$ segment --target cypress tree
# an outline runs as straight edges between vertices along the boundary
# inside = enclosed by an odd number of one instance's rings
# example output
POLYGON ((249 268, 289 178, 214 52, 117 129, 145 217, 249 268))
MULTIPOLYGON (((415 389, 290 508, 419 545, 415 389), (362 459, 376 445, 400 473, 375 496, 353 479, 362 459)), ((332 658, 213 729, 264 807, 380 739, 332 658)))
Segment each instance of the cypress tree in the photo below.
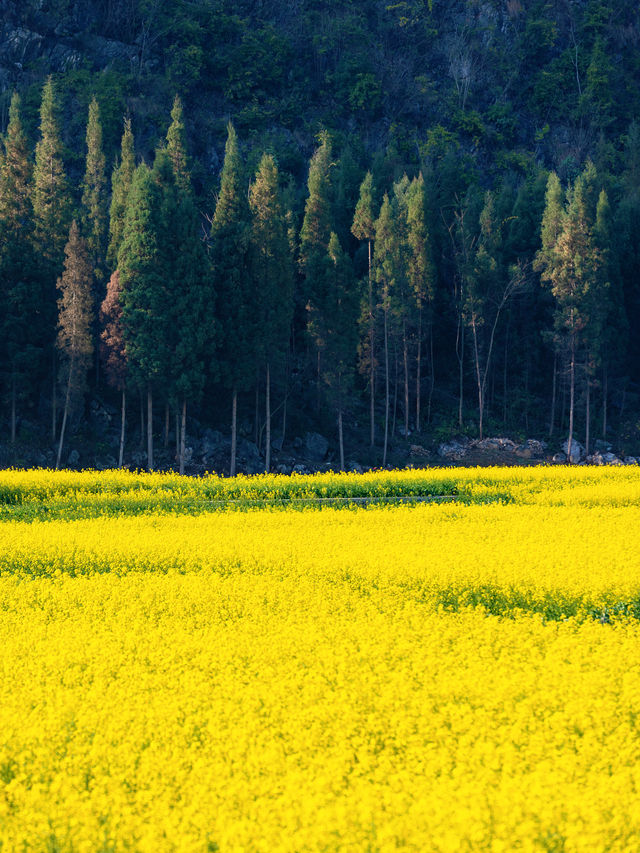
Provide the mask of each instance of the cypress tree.
POLYGON ((61 269, 71 216, 71 200, 62 158, 62 146, 56 117, 57 105, 52 79, 50 76, 44 85, 40 114, 40 137, 35 150, 35 166, 33 174, 32 197, 36 249, 42 259, 45 276, 53 285, 61 269))
POLYGON ((366 340, 361 349, 361 366, 369 372, 370 445, 373 449, 375 441, 375 370, 376 366, 375 351, 375 318, 373 294, 372 263, 372 247, 375 234, 375 219, 373 211, 373 179, 372 172, 368 171, 360 187, 359 199, 356 205, 351 231, 355 238, 361 241, 367 241, 368 249, 368 299, 366 304, 364 320, 364 327, 366 331, 366 340))
POLYGON ((333 230, 333 221, 330 171, 332 156, 332 145, 328 134, 325 130, 320 137, 320 145, 313 155, 310 163, 308 181, 308 194, 300 236, 299 263, 306 282, 305 300, 322 301, 323 282, 325 271, 325 263, 330 237, 333 230))
POLYGON ((43 354, 43 342, 49 333, 44 321, 34 263, 32 209, 30 194, 31 164, 27 139, 22 127, 19 95, 15 92, 11 101, 8 126, 4 146, 0 145, 0 153, 4 153, 0 170, 0 311, 1 362, 10 403, 10 427, 11 443, 15 443, 17 401, 27 397, 33 389, 43 354))
POLYGON ((106 181, 105 172, 105 158, 102 146, 102 130, 98 104, 94 96, 90 104, 86 136, 87 153, 85 174, 82 187, 83 229, 86 235, 87 245, 94 265, 95 277, 98 282, 102 280, 106 249, 107 215, 106 181))
POLYGON ((59 469, 67 421, 81 406, 86 388, 87 373, 90 367, 93 351, 91 328, 93 299, 92 294, 92 268, 86 242, 80 235, 75 219, 71 225, 68 242, 65 249, 66 257, 63 274, 56 284, 60 294, 58 301, 58 324, 57 347, 62 356, 61 379, 66 388, 62 423, 55 467, 59 469))
POLYGON ((253 308, 250 298, 250 270, 249 261, 250 215, 243 175, 243 168, 234 127, 229 123, 220 190, 211 229, 211 253, 221 335, 220 366, 223 380, 232 393, 232 430, 230 472, 234 476, 236 467, 237 417, 238 392, 248 388, 255 374, 256 355, 259 350, 253 308))
POLYGON ((421 431, 421 404, 423 328, 426 312, 427 339, 431 377, 428 406, 428 418, 430 418, 431 400, 435 381, 433 352, 433 323, 436 273, 433 261, 431 236, 427 224, 426 191, 423 177, 421 173, 410 185, 407 200, 407 238, 409 250, 407 275, 418 312, 416 338, 417 336, 416 359, 416 430, 421 431))
POLYGON ((203 321, 207 310, 204 275, 206 260, 203 243, 199 236, 199 216, 194 202, 188 173, 176 171, 176 164, 168 149, 157 152, 154 167, 154 173, 163 193, 163 226, 167 248, 166 259, 167 312, 170 318, 170 338, 167 342, 170 354, 170 377, 169 390, 181 408, 178 445, 179 472, 184 474, 187 403, 198 399, 202 392, 205 377, 204 360, 207 349, 213 350, 215 342, 214 328, 203 321))
POLYGON ((100 307, 99 318, 101 331, 100 340, 100 354, 108 384, 121 393, 121 425, 119 449, 119 468, 123 465, 126 412, 126 395, 127 361, 123 325, 123 318, 121 288, 119 271, 115 270, 112 274, 108 283, 105 297, 100 307))
POLYGON ((182 104, 180 98, 176 95, 171 113, 172 120, 167 133, 167 151, 170 157, 172 164, 177 186, 183 192, 190 191, 191 183, 187 154, 185 129, 182 104))
POLYGON ((120 164, 114 168, 112 175, 112 191, 109 220, 109 243, 107 253, 107 264, 112 271, 116 268, 119 249, 122 241, 128 196, 131 186, 135 169, 134 139, 131 127, 131 122, 128 117, 124 122, 124 130, 121 143, 121 151, 120 164))
POLYGON ((171 315, 168 309, 169 298, 166 289, 168 261, 162 215, 163 200, 161 187, 150 169, 143 164, 136 169, 129 194, 122 239, 117 262, 122 290, 122 316, 129 371, 134 382, 147 395, 147 464, 149 470, 153 470, 153 389, 162 386, 170 375, 168 344, 171 340, 171 315))
POLYGON ((321 355, 321 377, 331 405, 336 413, 341 471, 345 468, 343 429, 343 417, 353 390, 357 344, 357 320, 359 296, 350 259, 341 247, 337 235, 332 231, 326 256, 325 297, 322 308, 311 307, 309 330, 321 355))
POLYGON ((62 147, 56 118, 57 106, 52 80, 50 76, 44 85, 40 114, 40 139, 36 146, 31 198, 33 209, 35 255, 39 272, 41 309, 44 327, 51 331, 45 332, 44 345, 51 353, 53 360, 52 433, 55 438, 56 429, 55 352, 53 348, 56 310, 55 284, 62 269, 71 216, 71 201, 62 159, 62 147))
POLYGON ((266 369, 265 399, 266 403, 266 417, 265 470, 269 472, 271 444, 271 384, 272 368, 281 358, 288 344, 293 311, 293 268, 286 220, 280 196, 278 170, 272 155, 264 154, 261 159, 255 180, 250 189, 252 281, 258 316, 260 358, 266 369))
POLYGON ((389 324, 393 293, 398 277, 398 262, 399 248, 392 207, 388 194, 385 193, 379 215, 376 221, 375 230, 374 274, 378 287, 378 298, 383 317, 385 378, 385 424, 382 466, 386 466, 389 434, 390 388, 389 361, 389 324))

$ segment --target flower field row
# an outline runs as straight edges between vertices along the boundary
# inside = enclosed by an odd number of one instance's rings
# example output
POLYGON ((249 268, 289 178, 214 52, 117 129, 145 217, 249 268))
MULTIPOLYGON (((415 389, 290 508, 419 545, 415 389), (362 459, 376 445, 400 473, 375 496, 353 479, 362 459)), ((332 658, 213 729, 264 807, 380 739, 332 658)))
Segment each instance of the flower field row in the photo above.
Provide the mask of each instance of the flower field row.
POLYGON ((640 469, 636 467, 622 468, 569 468, 540 466, 523 468, 448 468, 374 472, 363 474, 265 475, 225 478, 213 474, 198 478, 186 478, 170 473, 132 473, 127 471, 83 472, 40 470, 0 470, 0 519, 27 520, 149 513, 196 514, 212 510, 287 505, 305 507, 323 500, 367 498, 380 501, 401 497, 452 497, 463 503, 510 502, 552 505, 599 505, 620 506, 640 503, 640 469))
MULTIPOLYGON (((639 471, 486 470, 380 474, 383 488, 424 476, 452 478, 456 489, 479 500, 339 510, 303 507, 169 514, 119 508, 89 518, 0 521, 0 679, 0 851, 47 851, 51 853, 353 851, 636 851, 640 848, 640 616, 639 471)), ((41 504, 91 494, 97 475, 40 474, 47 484, 41 504)), ((126 495, 136 491, 132 475, 108 474, 105 502, 129 476, 126 495)), ((23 505, 36 504, 37 474, 22 480, 23 505)), ((172 479, 170 490, 196 493, 205 481, 172 479)), ((7 472, 2 482, 17 485, 21 472, 7 472)), ((262 479, 235 482, 237 491, 262 479)), ((375 476, 356 488, 375 489, 375 476)))

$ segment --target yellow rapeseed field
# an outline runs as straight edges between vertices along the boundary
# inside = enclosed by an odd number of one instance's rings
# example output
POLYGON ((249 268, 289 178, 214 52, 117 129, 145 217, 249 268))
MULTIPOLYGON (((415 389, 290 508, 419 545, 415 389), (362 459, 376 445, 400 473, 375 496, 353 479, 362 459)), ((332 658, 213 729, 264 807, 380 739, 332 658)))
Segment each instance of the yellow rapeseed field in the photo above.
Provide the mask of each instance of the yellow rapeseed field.
POLYGON ((365 475, 184 480, 175 476, 11 471, 0 473, 0 850, 72 853, 131 851, 448 851, 640 851, 640 472, 639 468, 400 471, 365 475), (458 495, 456 502, 338 508, 310 500, 335 496, 394 496, 458 495))

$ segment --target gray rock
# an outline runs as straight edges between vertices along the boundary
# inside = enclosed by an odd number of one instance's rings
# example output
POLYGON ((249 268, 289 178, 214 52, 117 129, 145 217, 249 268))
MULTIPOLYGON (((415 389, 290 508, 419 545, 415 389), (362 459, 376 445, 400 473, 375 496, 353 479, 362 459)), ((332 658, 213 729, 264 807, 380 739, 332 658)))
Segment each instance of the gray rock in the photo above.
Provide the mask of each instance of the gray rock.
POLYGON ((640 464, 640 463, 637 457, 629 456, 625 456, 623 460, 624 465, 636 465, 640 464))
POLYGON ((604 465, 612 465, 614 466, 623 464, 622 460, 621 460, 612 452, 607 452, 602 455, 604 465))
POLYGON ((299 463, 293 466, 292 473, 307 475, 313 472, 309 469, 305 464, 299 463))
POLYGON ((362 474, 363 470, 362 466, 356 461, 349 461, 347 464, 347 470, 355 473, 362 474))
POLYGON ((96 470, 109 470, 117 468, 117 461, 113 456, 107 455, 108 456, 96 458, 94 466, 96 470))
POLYGON ((70 466, 75 466, 79 464, 80 459, 80 455, 78 451, 74 449, 72 449, 69 454, 67 460, 67 464, 70 466))
POLYGON ((441 443, 438 448, 438 455, 445 459, 453 461, 458 461, 465 457, 468 451, 468 445, 464 444, 457 440, 451 440, 453 441, 441 443))
POLYGON ((423 446, 419 445, 412 444, 410 447, 410 455, 416 457, 429 457, 430 455, 429 451, 426 450, 423 446))
MULTIPOLYGON (((587 455, 583 446, 573 438, 572 440, 571 453, 571 457, 570 461, 574 464, 576 464, 587 455)), ((567 438, 562 445, 562 449, 567 458, 569 458, 569 449, 568 445, 569 441, 567 438)))
POLYGON ((565 453, 557 453, 553 455, 552 460, 555 463, 561 464, 565 464, 567 461, 567 457, 565 453))
POLYGON ((516 443, 510 439, 502 437, 495 437, 491 438, 486 438, 472 442, 473 446, 481 450, 512 450, 516 448, 516 443))
POLYGON ((220 431, 208 428, 203 432, 202 443, 202 453, 206 456, 210 456, 223 449, 230 443, 220 431))
POLYGON ((237 456, 243 463, 250 463, 254 465, 260 465, 262 458, 256 443, 243 439, 238 443, 237 450, 237 456))
POLYGON ((327 439, 318 433, 312 432, 306 432, 304 445, 306 454, 315 461, 322 461, 325 457, 329 448, 329 443, 327 439))

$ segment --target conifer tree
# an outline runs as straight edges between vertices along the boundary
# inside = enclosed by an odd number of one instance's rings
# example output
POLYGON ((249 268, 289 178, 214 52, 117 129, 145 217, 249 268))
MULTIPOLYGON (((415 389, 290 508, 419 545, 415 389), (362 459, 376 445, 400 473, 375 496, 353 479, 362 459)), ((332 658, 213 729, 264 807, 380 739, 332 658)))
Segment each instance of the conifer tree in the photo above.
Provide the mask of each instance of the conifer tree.
POLYGON ((336 414, 340 457, 340 469, 345 470, 343 427, 343 416, 353 390, 354 372, 357 347, 357 321, 359 297, 351 262, 347 254, 342 249, 337 236, 333 231, 330 237, 326 260, 327 269, 325 278, 326 284, 325 298, 322 308, 311 307, 309 329, 318 349, 323 354, 321 375, 330 403, 336 414))
POLYGON ((11 443, 15 443, 17 402, 32 390, 43 355, 43 343, 49 331, 44 323, 34 262, 32 210, 29 188, 32 168, 29 156, 29 146, 22 126, 19 95, 14 92, 9 111, 9 121, 4 146, 0 145, 0 153, 4 153, 0 167, 0 342, 0 357, 9 398, 11 443))
POLYGON ((171 160, 177 186, 183 192, 189 191, 191 187, 190 175, 187 154, 185 129, 182 104, 180 98, 176 95, 171 113, 172 121, 167 133, 167 151, 171 160))
POLYGON ((68 418, 80 408, 86 388, 87 373, 90 367, 93 351, 91 328, 93 299, 92 294, 92 269, 86 242, 80 235, 77 223, 73 220, 65 253, 66 257, 63 274, 56 284, 60 294, 58 301, 58 324, 57 347, 62 357, 61 378, 66 387, 64 408, 57 455, 56 468, 59 468, 68 418))
MULTIPOLYGON (((568 194, 567 204, 561 230, 554 245, 551 244, 553 212, 546 209, 543 219, 543 247, 537 261, 542 280, 548 283, 555 299, 556 307, 554 322, 557 338, 563 346, 568 363, 569 385, 569 422, 567 446, 567 455, 570 462, 572 457, 574 430, 576 367, 579 348, 584 340, 585 329, 589 322, 588 307, 588 292, 595 284, 602 265, 602 259, 595 242, 587 204, 587 192, 584 173, 578 177, 568 194)), ((553 205, 555 196, 548 192, 548 197, 553 205)))
POLYGON ((280 196, 278 169, 272 155, 263 154, 255 179, 250 189, 252 282, 258 317, 259 338, 261 347, 260 358, 265 366, 266 379, 265 390, 265 418, 266 430, 265 453, 265 470, 269 472, 271 445, 271 381, 272 369, 281 359, 288 344, 293 311, 293 265, 287 230, 287 223, 280 196))
POLYGON ((234 476, 236 467, 237 419, 238 391, 248 388, 255 373, 256 353, 258 349, 253 309, 250 299, 249 241, 250 237, 250 216, 241 160, 235 128, 229 123, 220 190, 211 229, 211 255, 216 297, 218 306, 217 315, 221 329, 220 366, 223 378, 232 395, 232 427, 230 473, 234 476))
MULTIPOLYGON (((564 225, 565 214, 564 205, 564 195, 556 172, 551 172, 548 177, 545 198, 545 203, 540 230, 541 246, 535 256, 533 265, 535 270, 540 271, 542 278, 557 265, 556 252, 557 242, 564 225)), ((555 418, 557 378, 557 367, 560 339, 554 334, 554 349, 555 349, 549 435, 553 435, 555 418)))
POLYGON ((215 326, 204 321, 207 309, 204 278, 206 263, 204 246, 200 236, 199 215, 195 206, 188 172, 176 171, 176 161, 167 150, 157 152, 153 171, 163 191, 163 232, 165 236, 167 265, 165 273, 171 337, 167 344, 170 354, 170 391, 181 409, 181 417, 178 427, 178 460, 180 473, 184 474, 187 404, 198 400, 202 392, 205 378, 204 363, 206 350, 213 351, 215 343, 215 326))
POLYGON ((34 236, 37 251, 42 258, 45 276, 53 286, 62 265, 71 216, 71 200, 62 158, 62 146, 56 117, 57 105, 52 79, 50 76, 44 85, 40 113, 40 137, 35 150, 35 166, 33 174, 32 199, 35 232, 34 236))
POLYGON ((392 207, 388 194, 385 193, 379 215, 376 221, 375 230, 374 273, 378 287, 378 297, 383 319, 384 362, 385 366, 385 422, 382 466, 386 466, 389 434, 390 393, 389 350, 390 317, 393 295, 399 273, 399 248, 392 207))
POLYGON ((360 187, 360 192, 354 215, 351 232, 360 241, 367 241, 368 251, 368 299, 365 307, 364 326, 366 330, 366 341, 361 349, 361 365, 368 370, 369 380, 369 394, 370 446, 373 447, 375 442, 375 371, 376 367, 375 350, 375 317, 373 291, 372 266, 372 248, 375 235, 375 217, 373 211, 373 179, 372 172, 368 171, 360 187))
POLYGON ((95 97, 90 102, 86 138, 87 151, 85 173, 82 188, 83 230, 86 235, 87 244, 94 266, 96 282, 101 282, 104 276, 104 267, 106 248, 107 216, 107 207, 105 165, 105 158, 102 145, 102 129, 98 104, 95 97))
POLYGON ((121 424, 119 448, 119 468, 123 465, 126 413, 126 395, 127 361, 123 325, 123 314, 121 301, 121 287, 119 270, 114 270, 107 285, 107 291, 100 308, 99 318, 101 331, 100 340, 100 354, 108 384, 121 393, 121 424))
MULTIPOLYGON (((56 310, 55 284, 62 269, 71 216, 71 201, 62 158, 62 148, 56 116, 57 106, 52 80, 50 76, 44 85, 40 113, 40 137, 35 150, 35 162, 31 194, 33 211, 35 255, 41 290, 40 297, 43 325, 49 332, 45 333, 44 344, 51 354, 55 366, 54 335, 56 310)), ((52 373, 53 386, 52 401, 52 433, 55 438, 56 426, 55 367, 52 373)))
POLYGON ((135 165, 134 142, 130 119, 126 118, 124 122, 124 130, 121 143, 120 164, 114 168, 112 175, 112 191, 109 220, 109 243, 107 253, 107 264, 112 271, 116 268, 118 254, 122 240, 128 195, 132 183, 135 165))
POLYGON ((168 345, 171 340, 171 315, 168 309, 169 300, 166 289, 166 273, 169 263, 162 214, 162 189, 151 170, 142 163, 135 171, 129 196, 117 266, 122 290, 123 321, 129 372, 135 384, 147 394, 147 464, 149 470, 153 470, 153 391, 165 383, 170 373, 168 345))
POLYGON ((313 155, 309 166, 308 193, 300 236, 299 260, 301 270, 305 278, 305 300, 317 302, 322 300, 326 257, 333 224, 330 171, 332 163, 332 147, 328 133, 324 130, 320 136, 320 145, 313 155))
POLYGON ((423 328, 426 320, 431 381, 428 404, 428 415, 430 419, 430 410, 435 378, 434 373, 433 326, 436 275, 433 261, 431 237, 427 222, 427 205, 425 184, 422 173, 411 182, 408 194, 407 203, 408 279, 417 309, 416 384, 416 430, 420 431, 421 425, 422 352, 423 338, 423 328))

